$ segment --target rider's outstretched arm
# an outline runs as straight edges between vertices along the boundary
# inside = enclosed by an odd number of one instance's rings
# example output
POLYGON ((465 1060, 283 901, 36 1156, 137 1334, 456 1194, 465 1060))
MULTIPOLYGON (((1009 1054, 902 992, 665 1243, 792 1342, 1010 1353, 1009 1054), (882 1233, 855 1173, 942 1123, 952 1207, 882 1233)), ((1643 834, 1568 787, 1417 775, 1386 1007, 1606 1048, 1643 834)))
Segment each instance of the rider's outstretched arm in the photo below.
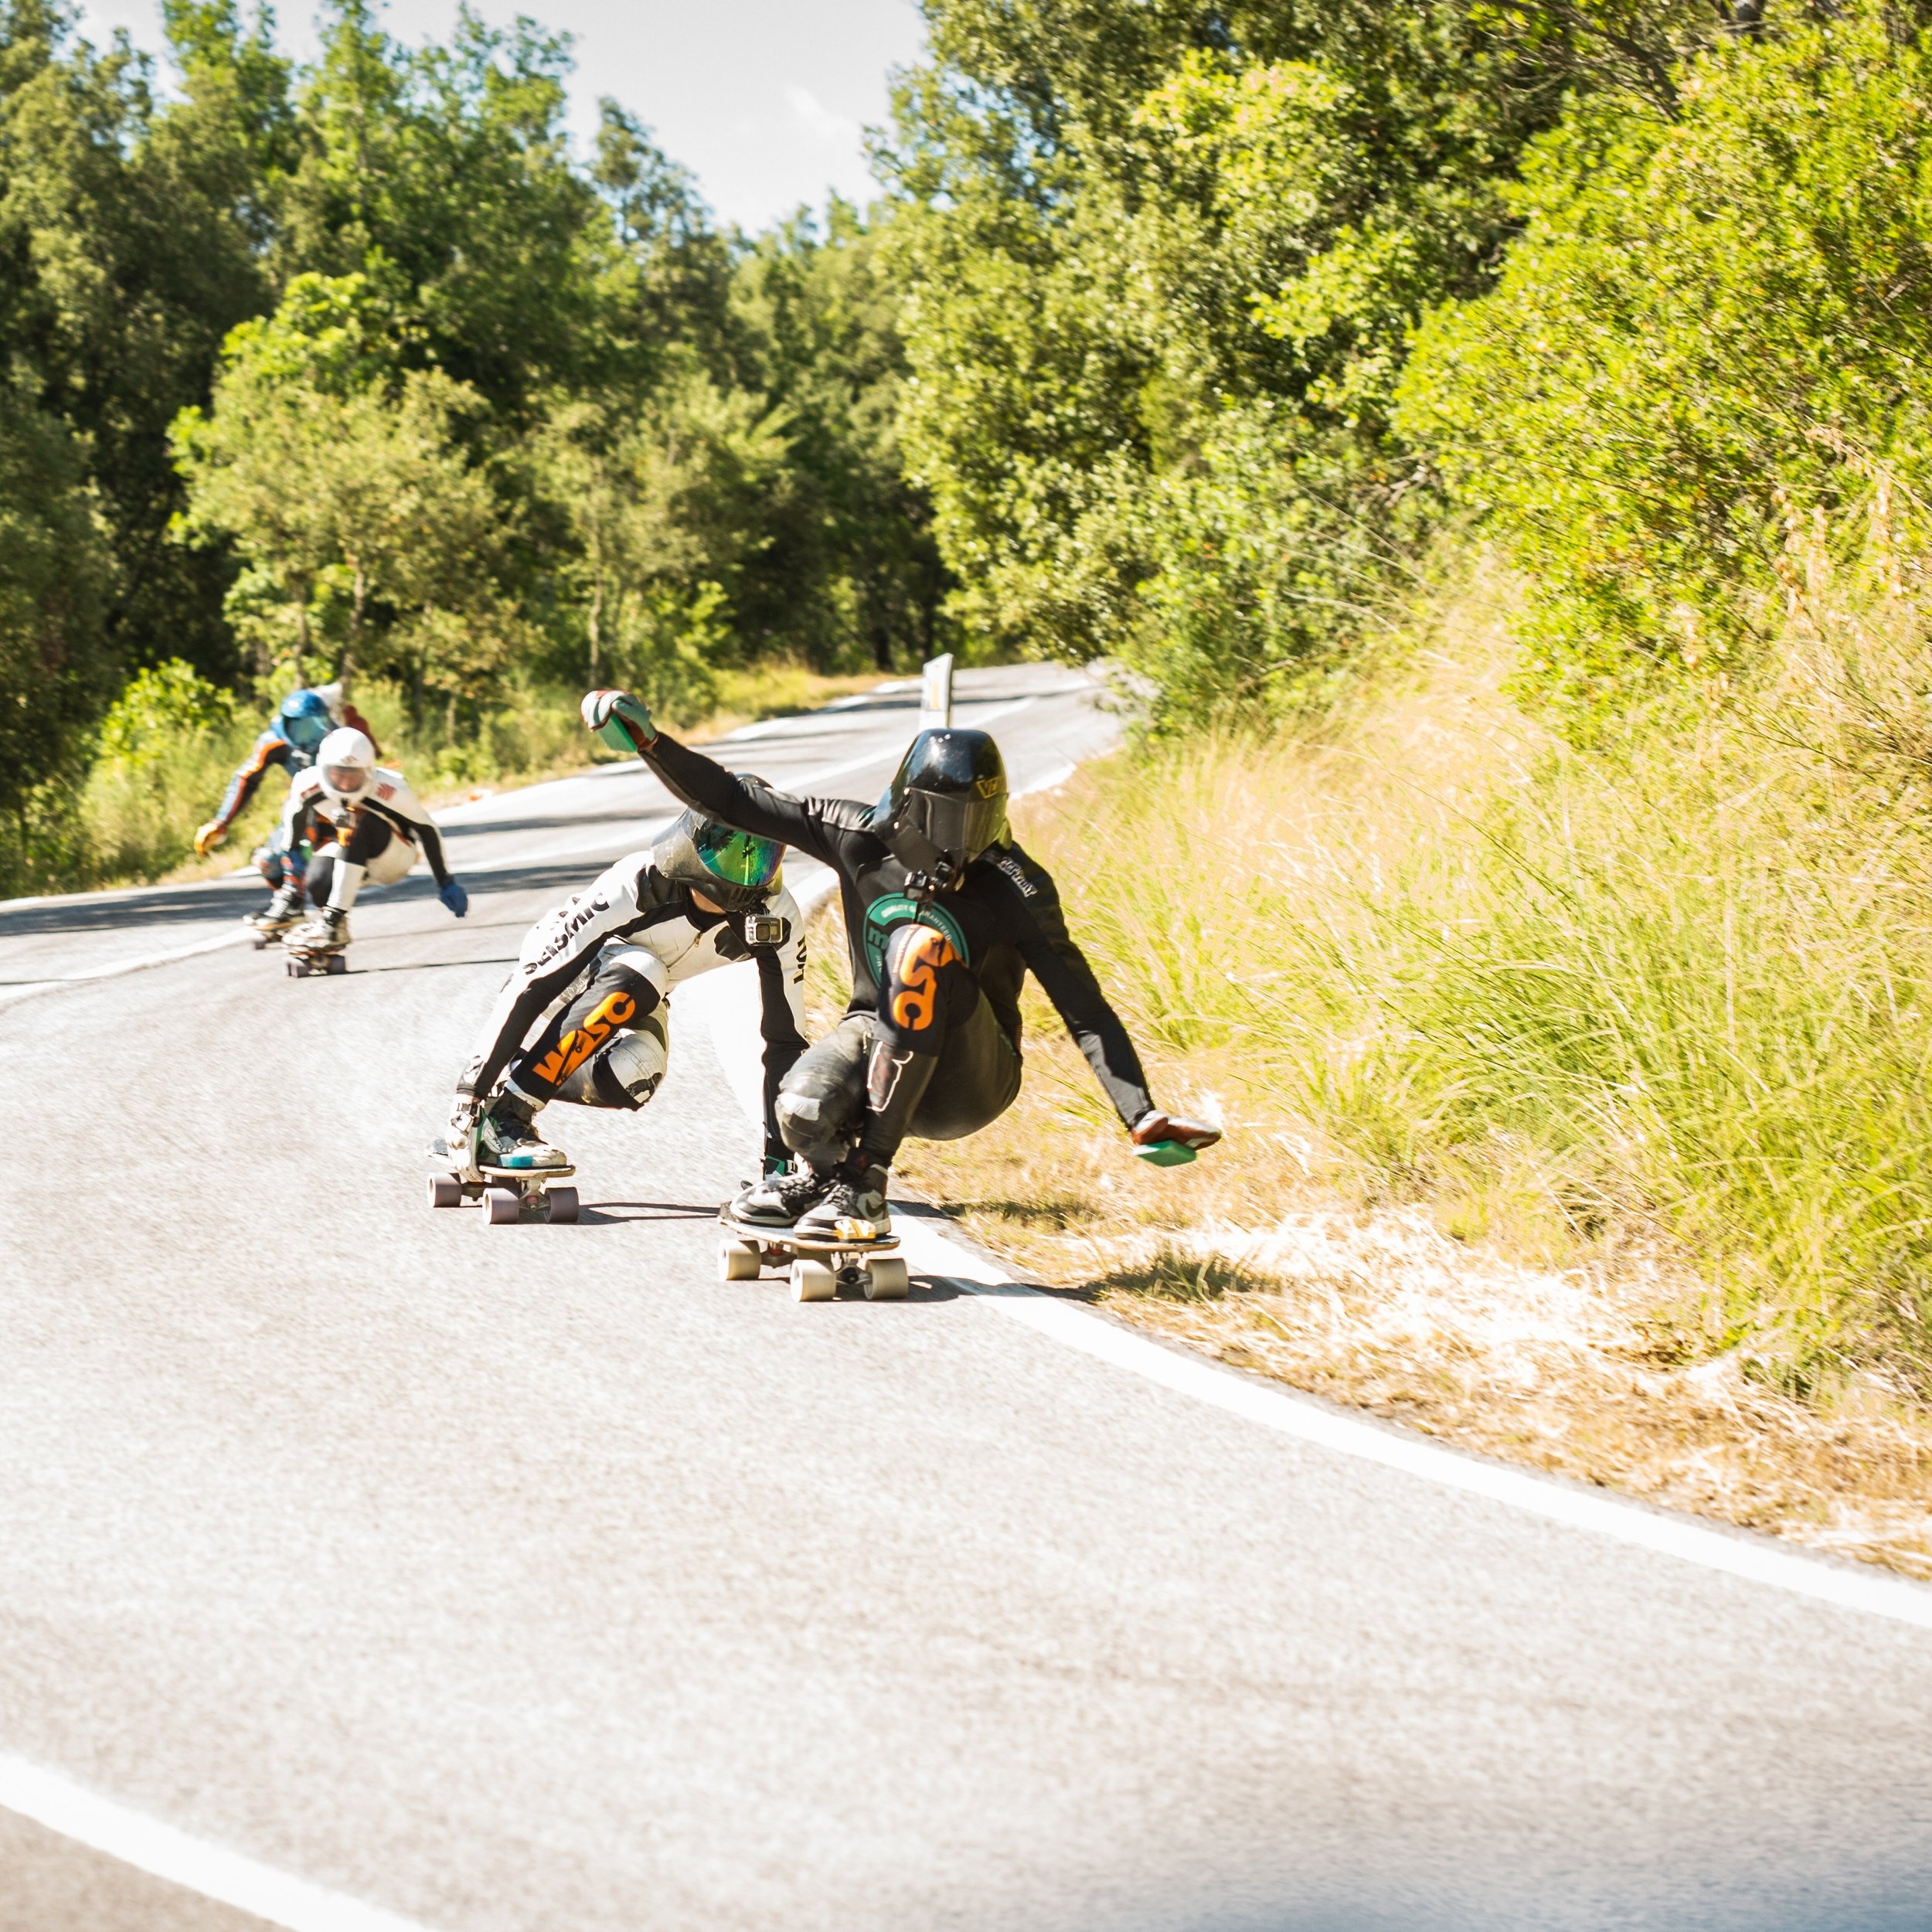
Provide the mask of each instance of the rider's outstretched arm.
POLYGON ((270 765, 286 764, 291 753, 291 747, 273 732, 264 732, 258 738, 248 756, 232 775, 215 815, 197 830, 195 841, 196 852, 204 855, 224 840, 230 827, 251 802, 270 765))
POLYGON ((732 773, 709 757, 676 741, 652 723, 641 702, 624 692, 593 692, 582 702, 584 719, 609 743, 628 743, 681 803, 740 831, 778 841, 828 864, 837 864, 828 832, 865 808, 850 801, 803 799, 777 791, 759 778, 732 773))

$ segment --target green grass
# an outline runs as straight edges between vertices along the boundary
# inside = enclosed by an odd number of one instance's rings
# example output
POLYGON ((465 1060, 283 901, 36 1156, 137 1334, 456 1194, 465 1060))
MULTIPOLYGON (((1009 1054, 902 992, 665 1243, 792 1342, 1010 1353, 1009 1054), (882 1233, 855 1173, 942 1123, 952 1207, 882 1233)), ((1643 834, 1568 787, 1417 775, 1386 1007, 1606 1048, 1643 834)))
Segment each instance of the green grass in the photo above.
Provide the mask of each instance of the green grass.
MULTIPOLYGON (((1842 674, 1716 705, 1695 727, 1638 729, 1584 757, 1551 742, 1503 696, 1507 587, 1481 583, 1454 602, 1416 658, 1345 717, 1292 740, 1196 742, 1092 767, 1022 828, 1071 891, 1074 923, 1158 1066, 1162 1094, 1221 1107, 1233 1131, 1199 1206, 1239 1221, 1304 1193, 1311 1175, 1366 1204, 1425 1201, 1447 1233, 1560 1264, 1635 1245, 1667 1250, 1707 1288, 1659 1318, 1683 1359, 1733 1350, 1750 1375, 1800 1398, 1866 1379, 1918 1403, 1932 1396, 1932 800, 1872 692, 1884 641, 1865 638, 1861 707, 1847 708, 1842 674)), ((1897 704, 1910 709, 1913 652, 1899 648, 1897 704)))

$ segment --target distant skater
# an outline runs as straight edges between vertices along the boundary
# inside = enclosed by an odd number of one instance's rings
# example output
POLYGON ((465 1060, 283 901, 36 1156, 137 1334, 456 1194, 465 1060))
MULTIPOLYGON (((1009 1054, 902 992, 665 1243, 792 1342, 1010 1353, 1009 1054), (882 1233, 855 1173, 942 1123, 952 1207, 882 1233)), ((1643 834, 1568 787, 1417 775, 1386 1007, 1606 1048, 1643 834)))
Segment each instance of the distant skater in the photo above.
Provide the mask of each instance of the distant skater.
MULTIPOLYGON (((376 740, 366 720, 349 701, 342 683, 291 691, 232 777, 214 816, 196 830, 193 846, 197 856, 205 856, 226 842, 232 824, 248 808, 269 770, 280 770, 291 781, 311 767, 324 739, 333 730, 346 726, 363 733, 374 750, 376 740)), ((301 848, 288 849, 279 825, 255 859, 274 890, 267 906, 250 920, 264 934, 272 936, 294 926, 302 917, 303 876, 309 853, 301 848)))
POLYGON ((349 915, 365 879, 380 886, 397 883, 413 871, 419 857, 427 859, 443 904, 458 919, 468 912, 468 893, 448 870, 440 830, 398 770, 376 764, 374 744, 361 730, 345 726, 329 733, 320 743, 315 763, 292 783, 278 835, 282 850, 292 853, 312 841, 317 852, 292 889, 299 895, 305 886, 318 909, 313 918, 284 934, 284 944, 291 953, 319 958, 342 953, 350 943, 349 915), (334 843, 319 835, 325 827, 334 843))

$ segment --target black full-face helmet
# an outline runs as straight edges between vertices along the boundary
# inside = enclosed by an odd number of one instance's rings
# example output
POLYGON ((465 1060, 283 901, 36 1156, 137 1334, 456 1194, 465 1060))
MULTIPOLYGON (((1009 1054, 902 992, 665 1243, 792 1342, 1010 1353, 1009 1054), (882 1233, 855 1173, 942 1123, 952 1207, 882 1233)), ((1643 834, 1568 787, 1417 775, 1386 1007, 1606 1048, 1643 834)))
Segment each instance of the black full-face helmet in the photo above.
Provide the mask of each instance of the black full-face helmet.
POLYGON ((873 812, 872 823, 896 855, 915 872, 951 883, 976 859, 1006 836, 1008 784, 1002 754, 992 736, 977 730, 946 728, 922 730, 913 740, 890 785, 873 812))
POLYGON ((784 847, 777 841, 740 832, 693 810, 687 810, 655 846, 654 860, 658 872, 702 893, 709 900, 731 911, 761 908, 779 883, 784 847))

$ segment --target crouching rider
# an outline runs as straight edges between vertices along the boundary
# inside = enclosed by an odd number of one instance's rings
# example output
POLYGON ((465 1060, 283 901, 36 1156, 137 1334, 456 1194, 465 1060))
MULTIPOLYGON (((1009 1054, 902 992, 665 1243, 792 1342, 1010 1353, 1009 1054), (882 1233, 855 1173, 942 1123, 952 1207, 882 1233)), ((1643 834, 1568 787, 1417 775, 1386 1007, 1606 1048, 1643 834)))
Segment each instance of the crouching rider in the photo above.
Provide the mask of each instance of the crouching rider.
POLYGON ((774 1111, 779 1085, 803 1049, 804 921, 780 874, 783 847, 688 811, 653 848, 628 855, 532 928, 485 1026, 478 1052, 461 1079, 441 1153, 461 1164, 462 1179, 480 1179, 479 1165, 538 1170, 569 1166, 568 1157, 538 1134, 534 1117, 551 1100, 635 1111, 651 1100, 668 1066, 665 1002, 676 985, 725 964, 756 960, 762 1012, 765 1143, 768 1165, 785 1162, 774 1111))
POLYGON ((1139 1155, 1162 1165, 1185 1162, 1221 1137, 1214 1127, 1169 1114, 1154 1105, 1135 1048, 1066 927, 1053 879, 1012 838, 1006 821, 1007 780, 999 749, 985 733, 963 728, 921 731, 879 802, 791 797, 725 768, 658 730, 640 700, 607 689, 583 700, 585 722, 615 747, 630 747, 687 805, 763 837, 785 841, 837 873, 849 937, 852 998, 837 1029, 798 1059, 777 1095, 776 1121, 798 1162, 740 1195, 735 1209, 743 1219, 815 1234, 889 1233, 888 1172, 904 1138, 957 1139, 982 1130, 1016 1098, 1022 1080, 1020 993, 1028 973, 1034 975, 1085 1056, 1139 1155))
MULTIPOLYGON (((294 853, 307 840, 318 848, 306 868, 305 889, 318 910, 315 917, 285 934, 283 941, 290 951, 314 955, 340 952, 350 944, 349 914, 365 879, 379 886, 397 883, 412 871, 420 857, 427 859, 443 904, 458 919, 468 912, 468 893, 449 872, 439 829, 399 770, 376 765, 373 744, 361 730, 345 726, 323 739, 313 766, 295 777, 277 837, 283 849, 294 853), (328 844, 323 827, 333 833, 334 844, 328 844)), ((296 879, 283 888, 298 906, 305 881, 296 879)))

